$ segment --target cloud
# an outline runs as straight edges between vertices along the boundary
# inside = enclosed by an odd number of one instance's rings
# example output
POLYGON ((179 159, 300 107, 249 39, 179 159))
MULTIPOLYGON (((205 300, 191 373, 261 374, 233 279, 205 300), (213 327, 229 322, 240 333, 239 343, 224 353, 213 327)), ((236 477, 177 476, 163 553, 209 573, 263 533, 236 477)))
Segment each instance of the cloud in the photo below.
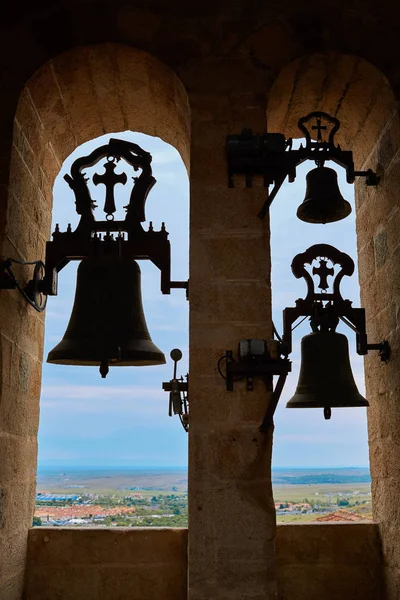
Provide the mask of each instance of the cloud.
POLYGON ((133 398, 154 397, 160 394, 160 388, 139 388, 134 386, 130 387, 111 387, 80 385, 68 385, 63 384, 59 385, 45 385, 42 389, 42 397, 45 398, 50 396, 60 398, 89 399, 100 399, 111 396, 122 398, 126 396, 133 398))
POLYGON ((153 168, 155 168, 160 165, 160 166, 167 165, 171 165, 171 163, 177 163, 181 164, 182 160, 177 150, 171 147, 164 151, 153 151, 152 154, 153 161, 152 162, 153 168))
POLYGON ((307 434, 284 434, 276 433, 274 436, 275 443, 280 442, 297 442, 309 444, 325 444, 330 441, 333 442, 337 441, 337 437, 331 434, 329 435, 321 433, 307 434))
POLYGON ((140 387, 133 385, 128 387, 116 386, 110 387, 83 385, 63 385, 45 385, 42 391, 41 410, 46 412, 48 418, 54 417, 58 419, 60 414, 113 415, 113 419, 117 414, 119 419, 135 414, 140 419, 159 416, 168 413, 168 395, 160 388, 154 388, 140 387))

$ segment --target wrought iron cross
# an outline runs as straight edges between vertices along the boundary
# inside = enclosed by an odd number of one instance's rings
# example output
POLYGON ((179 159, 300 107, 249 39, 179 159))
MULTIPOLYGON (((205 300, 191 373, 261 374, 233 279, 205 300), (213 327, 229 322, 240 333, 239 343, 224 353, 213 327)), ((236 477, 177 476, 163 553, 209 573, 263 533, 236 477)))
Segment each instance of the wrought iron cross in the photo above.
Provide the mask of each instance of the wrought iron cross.
POLYGON ((105 172, 103 175, 93 174, 93 182, 95 185, 102 184, 106 186, 106 197, 104 207, 104 211, 107 215, 111 215, 116 212, 116 209, 114 197, 114 188, 117 183, 121 183, 125 185, 127 180, 127 176, 125 173, 117 174, 115 172, 116 163, 109 160, 104 164, 105 172))
POLYGON ((319 262, 320 266, 318 268, 314 267, 312 273, 313 275, 317 274, 320 278, 320 282, 318 286, 319 289, 326 290, 330 287, 328 283, 327 278, 329 275, 334 276, 334 268, 327 268, 327 261, 322 259, 321 258, 319 262))
POLYGON ((321 118, 317 118, 317 125, 313 126, 312 125, 312 130, 317 130, 317 139, 318 141, 322 141, 322 130, 326 130, 328 128, 325 126, 321 125, 321 118))

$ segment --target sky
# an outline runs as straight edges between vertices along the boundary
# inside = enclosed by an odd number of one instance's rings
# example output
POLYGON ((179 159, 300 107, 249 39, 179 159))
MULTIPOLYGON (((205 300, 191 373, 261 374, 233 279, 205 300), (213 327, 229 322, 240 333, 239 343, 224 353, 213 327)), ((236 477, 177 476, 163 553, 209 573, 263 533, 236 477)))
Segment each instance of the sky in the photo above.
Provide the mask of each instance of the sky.
MULTIPOLYGON (((150 261, 141 261, 143 306, 149 331, 154 342, 165 354, 167 361, 164 366, 111 368, 106 379, 101 379, 97 368, 44 364, 43 371, 39 439, 39 468, 49 466, 187 466, 187 437, 177 417, 168 417, 168 394, 162 391, 162 382, 171 379, 173 364, 168 353, 175 347, 182 349, 183 357, 178 366, 178 375, 186 375, 188 368, 188 305, 184 290, 176 289, 166 296, 160 293, 160 272, 150 261)), ((303 467, 368 466, 366 408, 335 409, 329 422, 323 419, 322 409, 284 409, 294 392, 298 379, 300 339, 310 331, 306 321, 293 332, 292 372, 288 377, 275 417, 273 467, 303 467)), ((145 229, 151 220, 156 231, 164 220, 171 244, 171 279, 188 280, 189 186, 186 170, 177 151, 157 138, 129 132, 104 136, 81 146, 66 160, 54 185, 53 231, 57 222, 63 232, 69 223, 75 228, 78 222, 73 193, 63 178, 76 158, 89 153, 113 136, 137 143, 152 154, 153 174, 157 180, 147 199, 145 229)), ((305 197, 305 174, 315 166, 309 160, 298 168, 296 182, 284 184, 271 206, 271 229, 273 316, 278 331, 282 333, 282 310, 287 306, 294 306, 297 298, 304 297, 305 281, 295 279, 290 268, 293 257, 315 243, 333 244, 356 260, 354 186, 346 184, 343 169, 338 168, 341 193, 352 205, 354 211, 348 218, 336 223, 325 225, 305 224, 296 217, 297 207, 305 197)), ((45 326, 45 356, 61 340, 69 320, 75 292, 77 261, 73 261, 59 273, 59 294, 48 299, 45 326)), ((353 371, 360 393, 365 394, 362 358, 355 353, 355 336, 349 328, 341 327, 340 331, 348 336, 353 371)), ((343 295, 360 307, 357 268, 355 274, 342 284, 343 295)), ((117 219, 124 217, 122 206, 128 203, 130 188, 120 185, 116 187, 117 219)), ((105 187, 90 185, 92 198, 98 201, 97 218, 105 218, 99 209, 104 205, 105 187)), ((102 161, 86 173, 103 172, 102 161)), ((260 207, 265 199, 260 193, 260 207)))

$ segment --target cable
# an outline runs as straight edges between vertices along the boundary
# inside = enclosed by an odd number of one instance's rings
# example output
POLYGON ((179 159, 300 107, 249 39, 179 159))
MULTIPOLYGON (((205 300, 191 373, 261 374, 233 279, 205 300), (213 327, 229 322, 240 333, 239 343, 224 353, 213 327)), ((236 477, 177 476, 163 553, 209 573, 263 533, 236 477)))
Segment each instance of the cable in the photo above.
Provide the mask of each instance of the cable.
POLYGON ((4 262, 4 266, 7 271, 12 279, 16 287, 28 303, 38 312, 44 312, 47 302, 47 295, 43 304, 38 304, 35 299, 37 290, 35 290, 35 283, 37 283, 40 269, 45 269, 45 264, 41 261, 35 261, 27 262, 9 258, 4 262), (11 265, 12 263, 22 265, 24 266, 29 265, 35 265, 33 279, 28 283, 32 283, 33 289, 32 293, 33 299, 31 298, 21 286, 12 270, 11 265))
POLYGON ((300 322, 291 329, 291 331, 294 331, 297 327, 303 323, 308 316, 307 314, 300 322))
POLYGON ((273 332, 279 342, 283 343, 282 337, 280 335, 277 330, 273 321, 272 322, 273 332))
MULTIPOLYGON (((235 363, 238 362, 231 356, 227 356, 229 355, 225 354, 218 360, 217 367, 219 373, 225 381, 227 378, 222 371, 220 365, 223 359, 224 360, 225 359, 235 363)), ((234 382, 240 381, 244 379, 247 375, 244 375, 237 378, 238 379, 233 379, 234 382)))

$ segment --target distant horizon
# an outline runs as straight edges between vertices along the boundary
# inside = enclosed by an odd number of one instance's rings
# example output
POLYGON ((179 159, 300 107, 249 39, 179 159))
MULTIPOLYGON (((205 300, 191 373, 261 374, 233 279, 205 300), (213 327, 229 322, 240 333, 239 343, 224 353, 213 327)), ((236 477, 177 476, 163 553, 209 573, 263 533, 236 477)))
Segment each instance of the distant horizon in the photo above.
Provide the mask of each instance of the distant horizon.
MULTIPOLYGON (((58 469, 89 469, 93 470, 120 469, 161 470, 169 469, 188 470, 188 465, 139 465, 129 464, 98 465, 62 463, 48 463, 42 463, 38 464, 38 470, 47 468, 58 469)), ((277 470, 326 469, 369 469, 369 465, 337 465, 331 466, 327 465, 323 466, 313 465, 305 465, 301 466, 272 466, 272 470, 277 470)))

